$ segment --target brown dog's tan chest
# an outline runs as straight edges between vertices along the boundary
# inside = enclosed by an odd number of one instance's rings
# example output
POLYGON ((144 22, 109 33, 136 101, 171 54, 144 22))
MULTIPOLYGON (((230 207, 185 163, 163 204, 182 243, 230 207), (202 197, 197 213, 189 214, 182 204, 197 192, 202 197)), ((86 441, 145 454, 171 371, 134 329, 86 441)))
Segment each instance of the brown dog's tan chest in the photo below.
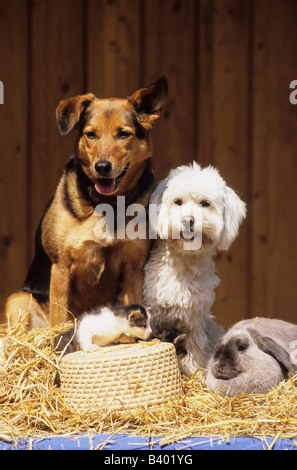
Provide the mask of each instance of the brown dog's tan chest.
POLYGON ((82 221, 75 221, 69 212, 61 209, 59 192, 57 192, 55 199, 45 218, 43 225, 44 246, 55 268, 56 275, 51 280, 58 279, 57 284, 51 282, 51 298, 61 299, 61 297, 66 296, 67 309, 76 316, 96 306, 105 305, 113 302, 118 298, 124 301, 125 294, 129 291, 127 302, 140 302, 143 270, 150 244, 149 238, 141 239, 137 238, 133 240, 128 238, 118 240, 116 230, 110 232, 104 218, 94 212, 82 221), (56 223, 57 214, 59 214, 59 224, 56 223), (68 284, 64 285, 64 279, 68 279, 68 284), (54 207, 59 204, 59 211, 54 207), (129 287, 127 283, 127 276, 129 280, 129 287))
MULTIPOLYGON (((72 247, 70 257, 72 261, 70 268, 70 275, 69 304, 71 311, 78 315, 84 311, 93 307, 114 302, 118 298, 122 297, 121 291, 127 268, 130 269, 129 281, 136 294, 138 290, 136 283, 140 282, 142 286, 142 273, 148 249, 149 248, 133 241, 115 241, 113 245, 102 247, 99 242, 85 241, 78 250, 72 247)), ((137 299, 129 297, 129 304, 140 300, 137 295, 137 299)))
POLYGON ((107 247, 101 247, 98 243, 90 241, 85 241, 79 249, 71 248, 69 255, 72 260, 70 268, 69 305, 72 312, 79 314, 96 306, 105 305, 114 301, 118 294, 119 284, 122 263, 120 258, 115 255, 114 251, 107 247))

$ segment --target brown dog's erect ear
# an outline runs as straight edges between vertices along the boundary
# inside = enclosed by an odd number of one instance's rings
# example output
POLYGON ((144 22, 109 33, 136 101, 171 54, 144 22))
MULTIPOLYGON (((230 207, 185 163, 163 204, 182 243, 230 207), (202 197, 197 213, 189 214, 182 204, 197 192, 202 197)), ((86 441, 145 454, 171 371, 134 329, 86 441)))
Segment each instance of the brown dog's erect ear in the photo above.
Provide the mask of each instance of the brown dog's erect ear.
POLYGON ((159 117, 167 96, 168 94, 168 85, 166 77, 164 75, 152 85, 144 88, 142 88, 134 91, 127 99, 132 103, 136 110, 139 115, 141 125, 148 130, 152 127, 155 122, 159 117))
POLYGON ((56 118, 59 131, 62 136, 67 135, 79 122, 82 111, 87 108, 87 107, 94 98, 95 100, 95 94, 89 93, 84 95, 80 95, 69 99, 60 101, 60 102, 56 110, 56 118))

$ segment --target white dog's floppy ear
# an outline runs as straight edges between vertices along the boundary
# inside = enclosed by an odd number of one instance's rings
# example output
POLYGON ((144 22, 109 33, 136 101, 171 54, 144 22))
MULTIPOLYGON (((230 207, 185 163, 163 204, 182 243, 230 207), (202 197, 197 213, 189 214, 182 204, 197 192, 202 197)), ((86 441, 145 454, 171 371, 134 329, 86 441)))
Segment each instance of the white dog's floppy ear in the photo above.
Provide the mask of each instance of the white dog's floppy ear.
POLYGON ((152 236, 152 233, 159 234, 160 236, 160 228, 159 224, 160 220, 159 213, 160 213, 163 196, 165 190, 167 186, 167 178, 159 183, 152 193, 150 198, 149 207, 149 215, 150 233, 152 236))
POLYGON ((166 188, 167 182, 167 178, 158 183, 158 184, 154 190, 153 191, 150 197, 150 204, 153 204, 160 205, 162 201, 163 194, 166 188))
POLYGON ((237 195, 232 189, 226 186, 224 202, 224 225, 220 240, 218 247, 219 250, 228 250, 230 246, 236 237, 238 233, 239 226, 246 215, 246 205, 237 195))

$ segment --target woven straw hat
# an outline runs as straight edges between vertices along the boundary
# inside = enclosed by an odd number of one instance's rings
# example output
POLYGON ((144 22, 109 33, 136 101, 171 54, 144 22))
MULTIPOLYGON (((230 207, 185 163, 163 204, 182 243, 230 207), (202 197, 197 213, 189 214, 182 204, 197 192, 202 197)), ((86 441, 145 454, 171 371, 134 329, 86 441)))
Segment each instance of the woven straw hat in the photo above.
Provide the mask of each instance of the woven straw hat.
POLYGON ((99 406, 111 408, 134 408, 145 405, 159 404, 169 400, 175 400, 183 396, 181 378, 174 346, 170 343, 153 342, 141 342, 133 344, 105 347, 93 352, 79 351, 63 357, 60 363, 61 373, 61 389, 64 399, 73 407, 83 409, 95 409, 99 406))

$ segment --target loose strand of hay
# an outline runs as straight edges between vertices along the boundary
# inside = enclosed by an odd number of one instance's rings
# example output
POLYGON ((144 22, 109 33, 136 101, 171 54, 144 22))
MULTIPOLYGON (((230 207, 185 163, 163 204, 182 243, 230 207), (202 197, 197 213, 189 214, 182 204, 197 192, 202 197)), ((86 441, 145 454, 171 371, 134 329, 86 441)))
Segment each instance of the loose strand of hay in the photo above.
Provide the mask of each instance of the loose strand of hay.
POLYGON ((11 336, 11 340, 12 340, 21 345, 29 348, 37 354, 39 354, 44 360, 49 362, 51 365, 59 370, 61 369, 45 355, 37 348, 29 344, 26 344, 16 338, 12 337, 11 336))

